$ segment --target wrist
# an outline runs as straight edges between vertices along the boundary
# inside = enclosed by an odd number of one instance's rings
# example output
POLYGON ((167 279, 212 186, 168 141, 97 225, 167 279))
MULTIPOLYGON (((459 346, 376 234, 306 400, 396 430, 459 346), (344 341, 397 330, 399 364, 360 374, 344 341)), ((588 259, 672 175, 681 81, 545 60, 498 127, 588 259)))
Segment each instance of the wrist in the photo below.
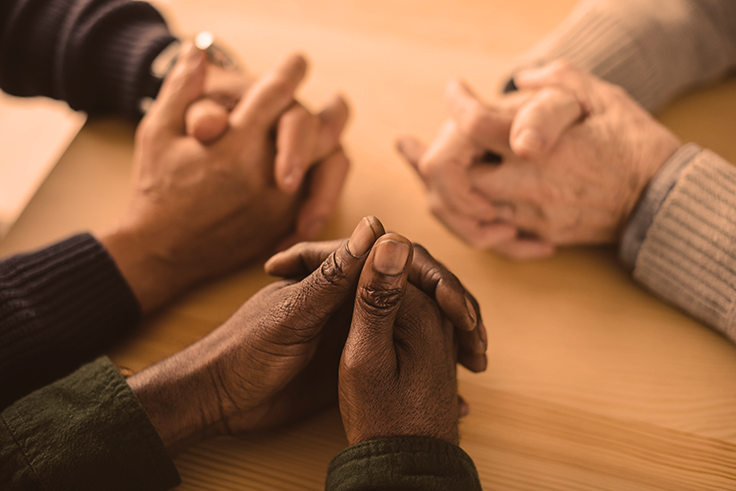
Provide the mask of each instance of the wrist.
POLYGON ((197 354, 189 356, 192 351, 191 347, 127 379, 125 379, 143 407, 150 420, 170 454, 174 455, 201 440, 225 433, 216 403, 217 397, 209 376, 206 362, 197 359, 197 354))
POLYGON ((114 230, 102 235, 100 241, 114 261, 139 302, 143 314, 147 314, 162 306, 187 288, 194 280, 186 278, 186 268, 178 267, 163 254, 157 253, 156 248, 151 246, 146 239, 146 234, 139 231, 119 227, 114 230))
POLYGON ((654 130, 659 133, 651 134, 640 146, 642 151, 639 156, 632 159, 632 170, 629 184, 631 193, 621 214, 621 219, 617 237, 620 241, 627 224, 634 213, 653 179, 654 179, 683 145, 678 138, 667 129, 660 125, 654 130))

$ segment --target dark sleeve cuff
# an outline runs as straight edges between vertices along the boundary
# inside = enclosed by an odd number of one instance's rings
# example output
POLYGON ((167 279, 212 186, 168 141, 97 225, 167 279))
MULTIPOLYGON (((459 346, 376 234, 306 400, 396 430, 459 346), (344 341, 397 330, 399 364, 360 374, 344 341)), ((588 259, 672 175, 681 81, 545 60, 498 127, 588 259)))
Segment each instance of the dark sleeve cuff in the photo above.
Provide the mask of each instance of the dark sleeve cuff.
POLYGON ((143 95, 149 95, 152 78, 149 67, 156 56, 175 39, 169 30, 163 17, 151 4, 143 1, 117 0, 1 0, 0 5, 0 87, 7 93, 19 96, 44 96, 66 101, 73 109, 85 111, 91 115, 115 114, 136 119, 140 118, 139 101, 143 95))
POLYGON ((389 438, 368 441, 349 447, 335 457, 329 467, 326 486, 327 491, 400 490, 412 490, 435 491, 445 490, 462 491, 480 491, 481 487, 478 475, 472 460, 462 449, 445 441, 433 438, 408 436, 389 438))
POLYGON ((108 2, 110 7, 96 9, 93 15, 97 17, 93 22, 85 23, 84 19, 77 19, 67 47, 65 71, 61 77, 66 92, 64 97, 72 108, 85 111, 91 115, 111 113, 137 119, 141 116, 140 101, 143 96, 150 96, 151 84, 159 83, 150 72, 151 63, 166 47, 176 40, 158 11, 147 2, 108 2))
POLYGON ((701 152, 702 148, 692 142, 680 148, 663 166, 648 185, 631 215, 622 235, 619 248, 619 260, 628 271, 633 271, 640 248, 655 217, 667 196, 677 181, 684 168, 701 152))
POLYGON ((5 407, 19 397, 68 374, 82 364, 92 360, 131 331, 141 320, 141 311, 136 298, 104 247, 90 234, 80 234, 40 250, 10 257, 0 263, 0 388, 0 408, 5 407))
POLYGON ((3 411, 0 420, 0 489, 44 490, 53 489, 151 491, 168 489, 179 484, 179 475, 166 449, 133 392, 108 359, 102 358, 81 368, 71 375, 27 396, 3 411))

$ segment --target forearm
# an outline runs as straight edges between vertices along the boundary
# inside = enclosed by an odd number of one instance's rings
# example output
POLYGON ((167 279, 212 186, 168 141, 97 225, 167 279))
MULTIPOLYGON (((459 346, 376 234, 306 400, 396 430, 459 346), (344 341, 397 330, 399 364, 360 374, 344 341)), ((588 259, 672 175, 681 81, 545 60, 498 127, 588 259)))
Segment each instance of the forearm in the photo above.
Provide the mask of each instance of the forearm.
POLYGON ((174 39, 160 14, 150 5, 144 2, 125 0, 3 0, 0 10, 0 88, 10 94, 22 96, 45 96, 67 101, 72 108, 93 114, 112 113, 138 118, 138 101, 150 80, 149 68, 154 58, 174 39))
POLYGON ((212 375, 214 371, 208 369, 208 350, 200 342, 127 379, 127 382, 140 403, 170 454, 174 455, 201 440, 221 434, 226 433, 226 427, 223 423, 222 402, 215 388, 218 382, 212 375))
POLYGON ((135 296, 144 314, 149 314, 168 302, 192 285, 200 278, 194 275, 191 268, 184 266, 179 266, 172 261, 166 258, 164 254, 157 254, 155 243, 147 239, 146 234, 141 231, 118 228, 101 236, 100 241, 110 255, 135 296))
POLYGON ((90 235, 82 234, 37 251, 7 258, 0 263, 0 388, 0 407, 5 407, 19 397, 68 374, 82 364, 98 356, 108 347, 120 339, 139 323, 141 313, 134 296, 105 249, 90 235))
POLYGON ((646 108, 652 110, 659 108, 670 99, 687 88, 714 80, 736 67, 736 3, 731 0, 583 0, 558 28, 517 61, 516 66, 521 67, 539 64, 562 58, 570 61, 582 69, 621 86, 646 108))

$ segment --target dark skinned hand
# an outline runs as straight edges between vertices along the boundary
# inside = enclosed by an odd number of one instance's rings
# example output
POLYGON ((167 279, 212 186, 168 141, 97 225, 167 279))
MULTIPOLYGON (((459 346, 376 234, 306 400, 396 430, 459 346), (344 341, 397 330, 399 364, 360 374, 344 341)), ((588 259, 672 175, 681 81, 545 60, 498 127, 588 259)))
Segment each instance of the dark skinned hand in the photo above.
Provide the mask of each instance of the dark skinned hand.
POLYGON ((132 377, 128 380, 168 449, 175 452, 202 438, 218 434, 230 434, 282 425, 308 415, 336 401, 338 364, 349 324, 356 285, 369 250, 383 229, 378 219, 370 218, 361 221, 348 241, 344 241, 314 272, 301 281, 287 280, 279 281, 263 289, 245 303, 226 323, 192 346, 132 377))
POLYGON ((348 440, 351 445, 379 438, 401 436, 422 436, 441 439, 453 444, 459 444, 456 365, 452 326, 443 316, 438 306, 432 299, 408 282, 414 248, 409 240, 396 234, 387 234, 377 240, 363 267, 357 289, 350 332, 343 351, 339 374, 339 399, 342 418, 348 440))
MULTIPOLYGON (((483 372, 487 365, 486 351, 487 345, 487 335, 478 304, 472 294, 466 290, 457 277, 438 261, 421 245, 413 243, 413 260, 408 273, 409 282, 436 302, 444 316, 455 326, 455 336, 459 345, 458 362, 473 372, 483 372)), ((265 268, 269 274, 285 277, 304 277, 319 267, 328 256, 340 246, 341 240, 323 242, 301 243, 288 250, 275 255, 267 262, 265 268)))

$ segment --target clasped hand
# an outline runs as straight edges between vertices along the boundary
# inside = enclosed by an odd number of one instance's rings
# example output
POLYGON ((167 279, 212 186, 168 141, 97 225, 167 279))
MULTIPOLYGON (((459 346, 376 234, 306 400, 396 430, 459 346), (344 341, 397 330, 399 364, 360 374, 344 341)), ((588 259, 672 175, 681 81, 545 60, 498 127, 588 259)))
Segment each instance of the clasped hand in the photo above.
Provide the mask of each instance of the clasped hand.
POLYGON ((150 312, 194 284, 270 254, 294 241, 314 237, 336 206, 349 164, 338 141, 347 116, 347 106, 338 96, 316 117, 294 100, 294 92, 306 73, 306 62, 300 55, 289 56, 272 71, 257 79, 225 73, 207 63, 204 52, 187 43, 172 73, 167 77, 155 103, 140 124, 136 136, 133 194, 128 209, 114 229, 101 238, 137 297, 144 313, 150 312))
POLYGON ((300 244, 271 258, 265 267, 269 273, 289 278, 271 284, 249 300, 227 322, 199 342, 128 380, 168 448, 174 451, 208 435, 236 433, 287 424, 338 400, 350 444, 388 436, 415 435, 433 437, 456 443, 459 408, 455 377, 456 358, 473 371, 485 370, 486 335, 476 302, 457 279, 422 248, 396 234, 385 234, 381 223, 373 217, 363 219, 348 240, 300 244))
POLYGON ((448 228, 476 247, 492 249, 515 258, 543 257, 553 253, 555 245, 611 243, 618 240, 638 199, 656 172, 680 146, 678 139, 619 88, 578 70, 566 62, 556 62, 547 66, 522 72, 513 78, 520 91, 495 102, 485 103, 460 81, 450 82, 446 96, 451 115, 428 148, 412 137, 398 140, 398 149, 419 174, 427 188, 431 210, 448 228))

